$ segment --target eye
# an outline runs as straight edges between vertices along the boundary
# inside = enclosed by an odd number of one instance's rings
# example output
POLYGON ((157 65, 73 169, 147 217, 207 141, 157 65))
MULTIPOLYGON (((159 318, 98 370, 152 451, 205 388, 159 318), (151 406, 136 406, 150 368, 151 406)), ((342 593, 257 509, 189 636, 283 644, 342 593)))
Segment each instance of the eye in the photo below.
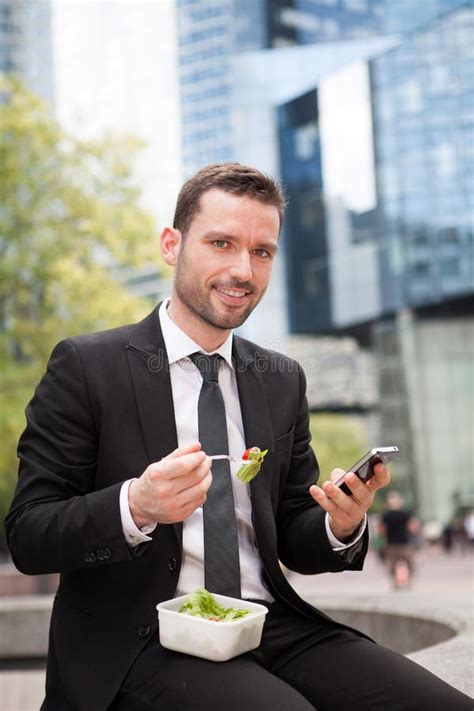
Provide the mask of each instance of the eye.
POLYGON ((272 255, 265 249, 261 248, 259 249, 255 249, 253 253, 258 257, 262 258, 267 259, 271 258, 272 255))
POLYGON ((220 240, 215 240, 211 243, 215 246, 220 249, 223 249, 229 244, 228 241, 219 239, 220 240))

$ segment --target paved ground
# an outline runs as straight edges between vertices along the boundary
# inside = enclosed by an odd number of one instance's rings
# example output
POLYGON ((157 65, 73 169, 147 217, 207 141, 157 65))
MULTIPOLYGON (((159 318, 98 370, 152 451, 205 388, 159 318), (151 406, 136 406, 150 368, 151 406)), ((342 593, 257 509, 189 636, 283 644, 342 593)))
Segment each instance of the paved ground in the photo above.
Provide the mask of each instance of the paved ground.
POLYGON ((293 573, 288 573, 288 579, 302 597, 310 597, 313 601, 319 596, 335 595, 339 598, 344 596, 362 598, 367 595, 390 600, 397 600, 397 604, 401 604, 401 600, 405 599, 409 602, 423 600, 442 605, 455 605, 470 606, 474 614, 474 551, 465 553, 455 552, 449 555, 437 548, 425 548, 417 554, 416 573, 410 589, 394 590, 392 586, 385 568, 373 553, 368 553, 363 572, 346 572, 335 574, 326 574, 315 576, 303 576, 293 573))

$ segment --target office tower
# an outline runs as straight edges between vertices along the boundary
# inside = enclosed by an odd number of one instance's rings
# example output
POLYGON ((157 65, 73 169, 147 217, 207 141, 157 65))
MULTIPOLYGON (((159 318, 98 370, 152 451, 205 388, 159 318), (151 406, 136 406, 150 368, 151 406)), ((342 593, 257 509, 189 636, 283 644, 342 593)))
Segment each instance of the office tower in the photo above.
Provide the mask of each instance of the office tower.
POLYGON ((384 29, 383 2, 379 0, 269 0, 266 4, 266 9, 268 28, 268 47, 278 47, 336 41, 366 37, 381 33, 384 29))
POLYGON ((380 228, 382 291, 382 310, 387 313, 401 308, 433 305, 471 293, 473 289, 472 234, 474 199, 472 188, 474 183, 473 108, 474 71, 473 60, 473 10, 466 6, 448 14, 438 21, 419 31, 401 45, 371 63, 378 202, 381 221, 380 228))
POLYGON ((184 177, 188 177, 205 164, 230 160, 232 156, 231 101, 231 84, 230 63, 233 50, 233 0, 207 0, 195 2, 187 0, 177 0, 179 73, 182 133, 182 156, 184 177))
POLYGON ((372 62, 375 152, 379 211, 380 277, 383 318, 374 327, 374 338, 387 397, 381 406, 383 431, 398 430, 405 440, 404 476, 414 478, 421 517, 447 522, 459 506, 468 504, 472 498, 474 383, 473 371, 474 343, 474 204, 472 188, 474 184, 474 53, 473 49, 474 11, 472 4, 458 3, 459 7, 417 31, 399 47, 372 62))
MULTIPOLYGON (((303 2, 275 0, 177 0, 179 57, 181 96, 183 163, 185 176, 191 174, 207 163, 225 160, 234 160, 255 165, 268 173, 285 178, 284 167, 280 165, 276 113, 279 105, 298 96, 303 89, 311 87, 324 74, 360 56, 370 55, 391 45, 391 38, 376 36, 382 20, 380 12, 381 0, 366 2, 303 2)), ((288 267, 291 252, 277 258, 273 279, 263 303, 242 328, 242 334, 268 344, 281 344, 288 332, 287 307, 285 303, 285 262, 288 267)))
POLYGON ((0 71, 19 75, 31 90, 40 95, 52 106, 54 95, 52 64, 51 27, 51 9, 50 2, 30 2, 26 0, 0 0, 0 71))
POLYGON ((473 425, 474 399, 471 361, 474 354, 473 294, 474 290, 473 225, 474 69, 472 43, 474 21, 472 3, 431 3, 427 25, 426 14, 391 16, 390 22, 415 31, 399 36, 394 46, 362 62, 355 62, 322 77, 313 87, 279 107, 279 139, 282 173, 292 189, 293 207, 286 244, 286 267, 293 291, 289 299, 289 320, 294 332, 353 334, 363 343, 376 345, 381 389, 381 438, 399 445, 402 453, 394 468, 399 486, 416 494, 421 517, 446 521, 458 505, 469 500, 474 453, 469 428, 473 425))

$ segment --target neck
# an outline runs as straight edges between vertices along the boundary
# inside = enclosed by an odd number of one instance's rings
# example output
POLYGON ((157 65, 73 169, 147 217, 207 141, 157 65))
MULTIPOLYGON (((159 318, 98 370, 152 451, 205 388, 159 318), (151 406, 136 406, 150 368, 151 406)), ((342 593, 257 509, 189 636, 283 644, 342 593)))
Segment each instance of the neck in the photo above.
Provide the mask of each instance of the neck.
POLYGON ((217 349, 223 344, 230 334, 231 330, 217 329, 204 321, 187 307, 179 298, 175 293, 173 293, 167 311, 170 318, 181 330, 207 352, 211 352, 217 349))

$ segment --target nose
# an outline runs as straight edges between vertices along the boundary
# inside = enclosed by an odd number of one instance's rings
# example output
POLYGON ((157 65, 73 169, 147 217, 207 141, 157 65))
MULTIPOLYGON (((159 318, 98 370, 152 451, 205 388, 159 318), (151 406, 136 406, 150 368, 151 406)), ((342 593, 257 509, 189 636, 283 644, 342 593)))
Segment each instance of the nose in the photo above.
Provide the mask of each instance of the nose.
POLYGON ((251 261, 251 257, 247 250, 241 250, 235 255, 229 268, 229 275, 237 281, 242 282, 250 281, 253 275, 251 261))

